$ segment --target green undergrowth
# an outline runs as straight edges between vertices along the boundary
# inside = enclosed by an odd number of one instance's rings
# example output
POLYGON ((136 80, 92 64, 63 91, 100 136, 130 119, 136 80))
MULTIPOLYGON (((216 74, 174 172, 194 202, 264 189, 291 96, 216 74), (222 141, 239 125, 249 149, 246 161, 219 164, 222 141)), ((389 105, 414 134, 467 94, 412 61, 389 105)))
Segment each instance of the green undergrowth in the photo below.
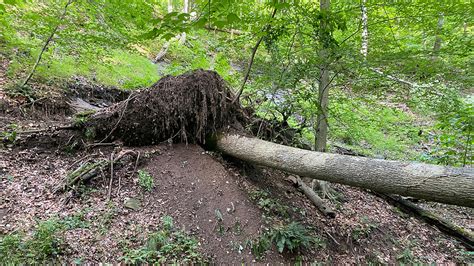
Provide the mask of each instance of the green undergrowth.
POLYGON ((325 248, 326 244, 321 238, 315 235, 309 229, 297 222, 292 222, 288 224, 274 226, 269 230, 258 237, 247 241, 245 246, 249 247, 253 255, 260 259, 275 245, 279 253, 287 252, 288 253, 296 253, 306 249, 325 248))
MULTIPOLYGON (((125 89, 131 89, 147 87, 156 82, 160 77, 158 74, 157 68, 149 59, 135 51, 116 48, 106 52, 85 50, 79 55, 71 55, 60 52, 54 52, 49 51, 44 54, 43 59, 38 67, 34 77, 36 80, 40 79, 47 80, 68 79, 75 76, 82 76, 101 84, 110 86, 114 86, 125 89)), ((39 49, 35 47, 24 47, 25 52, 12 54, 12 61, 9 68, 8 74, 12 79, 16 79, 25 75, 32 66, 39 53, 39 49)))
POLYGON ((422 127, 416 126, 416 122, 415 118, 398 108, 380 102, 369 97, 350 97, 346 94, 341 92, 334 92, 334 98, 329 106, 333 115, 329 118, 330 128, 330 132, 329 139, 333 142, 340 143, 369 156, 391 159, 412 160, 417 158, 418 154, 414 149, 421 139, 419 133, 422 127))
POLYGON ((10 264, 14 265, 21 264, 37 264, 50 263, 57 260, 58 257, 64 252, 65 246, 64 240, 62 234, 65 226, 59 219, 50 219, 48 220, 39 222, 31 234, 21 233, 14 233, 0 237, 0 264, 5 265, 10 264))
POLYGON ((186 232, 175 227, 173 220, 170 216, 163 217, 161 226, 153 233, 149 234, 143 245, 137 248, 126 248, 121 259, 125 264, 142 264, 187 263, 205 263, 206 261, 205 257, 200 253, 198 241, 193 237, 189 236, 186 232))

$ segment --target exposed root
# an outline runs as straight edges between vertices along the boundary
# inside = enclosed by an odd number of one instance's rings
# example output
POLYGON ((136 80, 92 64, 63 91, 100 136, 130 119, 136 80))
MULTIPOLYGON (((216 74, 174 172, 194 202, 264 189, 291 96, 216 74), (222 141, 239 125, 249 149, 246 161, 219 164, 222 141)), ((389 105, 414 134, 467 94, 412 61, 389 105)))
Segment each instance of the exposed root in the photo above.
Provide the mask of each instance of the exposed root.
POLYGON ((134 146, 154 144, 167 140, 179 133, 179 142, 205 143, 206 137, 229 126, 243 121, 243 112, 239 104, 230 103, 233 96, 231 91, 223 80, 217 73, 212 71, 198 70, 178 76, 166 76, 150 88, 135 92, 126 100, 101 110, 90 116, 84 127, 94 131, 95 138, 103 141, 119 139, 123 140, 125 144, 134 146))

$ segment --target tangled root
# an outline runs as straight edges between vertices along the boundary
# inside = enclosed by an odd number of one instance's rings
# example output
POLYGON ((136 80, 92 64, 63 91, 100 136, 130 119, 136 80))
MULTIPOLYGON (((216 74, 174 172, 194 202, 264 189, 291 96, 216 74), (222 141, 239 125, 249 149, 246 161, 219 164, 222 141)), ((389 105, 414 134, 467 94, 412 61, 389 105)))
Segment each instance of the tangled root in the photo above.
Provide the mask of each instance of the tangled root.
POLYGON ((204 143, 207 136, 216 132, 243 119, 242 110, 239 103, 232 103, 233 94, 222 78, 214 71, 198 70, 177 76, 166 76, 149 88, 131 93, 128 99, 101 110, 91 116, 85 124, 88 131, 93 132, 95 139, 110 140, 121 139, 125 144, 134 146, 154 144, 171 139, 181 142, 204 143))

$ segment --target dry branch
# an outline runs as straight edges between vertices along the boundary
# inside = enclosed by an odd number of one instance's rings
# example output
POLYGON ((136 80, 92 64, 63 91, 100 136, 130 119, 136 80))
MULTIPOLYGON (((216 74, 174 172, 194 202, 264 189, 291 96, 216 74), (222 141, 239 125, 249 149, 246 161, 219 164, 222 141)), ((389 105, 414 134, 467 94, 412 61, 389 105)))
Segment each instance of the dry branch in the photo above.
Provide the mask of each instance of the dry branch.
MULTIPOLYGON (((74 189, 74 187, 81 183, 83 183, 95 177, 106 170, 110 166, 111 173, 113 176, 113 170, 112 165, 118 166, 117 163, 123 159, 124 159, 125 155, 129 155, 132 154, 136 156, 136 152, 132 150, 123 150, 119 155, 115 157, 111 156, 111 160, 104 159, 100 159, 92 163, 87 162, 83 164, 79 167, 69 173, 54 190, 55 193, 69 190, 74 189)), ((111 181, 112 183, 112 176, 111 181)))
POLYGON ((436 226, 440 230, 445 233, 454 237, 460 241, 468 250, 473 251, 474 249, 474 235, 473 233, 446 220, 438 216, 433 213, 428 211, 401 197, 396 195, 389 195, 377 193, 375 194, 385 199, 392 204, 400 208, 404 211, 415 215, 415 216, 420 218, 429 224, 436 226))
POLYGON ((336 213, 315 193, 313 189, 306 185, 299 177, 295 177, 291 176, 289 180, 300 189, 303 191, 303 192, 318 209, 320 212, 327 216, 331 218, 335 218, 336 217, 336 213))

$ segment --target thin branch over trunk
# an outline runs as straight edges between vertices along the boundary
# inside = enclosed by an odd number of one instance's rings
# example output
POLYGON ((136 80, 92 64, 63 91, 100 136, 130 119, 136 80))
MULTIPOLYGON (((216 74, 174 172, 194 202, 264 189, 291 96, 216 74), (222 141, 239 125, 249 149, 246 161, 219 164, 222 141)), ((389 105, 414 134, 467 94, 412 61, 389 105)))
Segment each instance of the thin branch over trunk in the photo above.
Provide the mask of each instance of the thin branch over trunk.
POLYGON ((45 52, 48 46, 52 40, 62 22, 65 17, 67 12, 67 8, 75 1, 73 0, 68 0, 68 1, 65 6, 64 5, 63 11, 59 18, 58 22, 51 32, 49 36, 45 42, 40 52, 31 71, 23 83, 23 86, 26 86, 34 74, 42 58, 43 53, 45 52))
MULTIPOLYGON (((238 92, 233 100, 233 104, 234 103, 239 100, 240 97, 244 89, 245 85, 248 80, 249 76, 254 60, 255 55, 260 44, 263 40, 264 36, 261 36, 258 40, 254 47, 253 47, 251 55, 247 69, 243 82, 238 92)), ((275 17, 277 10, 276 8, 275 8, 272 13, 271 18, 272 20, 275 17)), ((268 25, 264 28, 267 29, 269 28, 269 25, 268 25)))

